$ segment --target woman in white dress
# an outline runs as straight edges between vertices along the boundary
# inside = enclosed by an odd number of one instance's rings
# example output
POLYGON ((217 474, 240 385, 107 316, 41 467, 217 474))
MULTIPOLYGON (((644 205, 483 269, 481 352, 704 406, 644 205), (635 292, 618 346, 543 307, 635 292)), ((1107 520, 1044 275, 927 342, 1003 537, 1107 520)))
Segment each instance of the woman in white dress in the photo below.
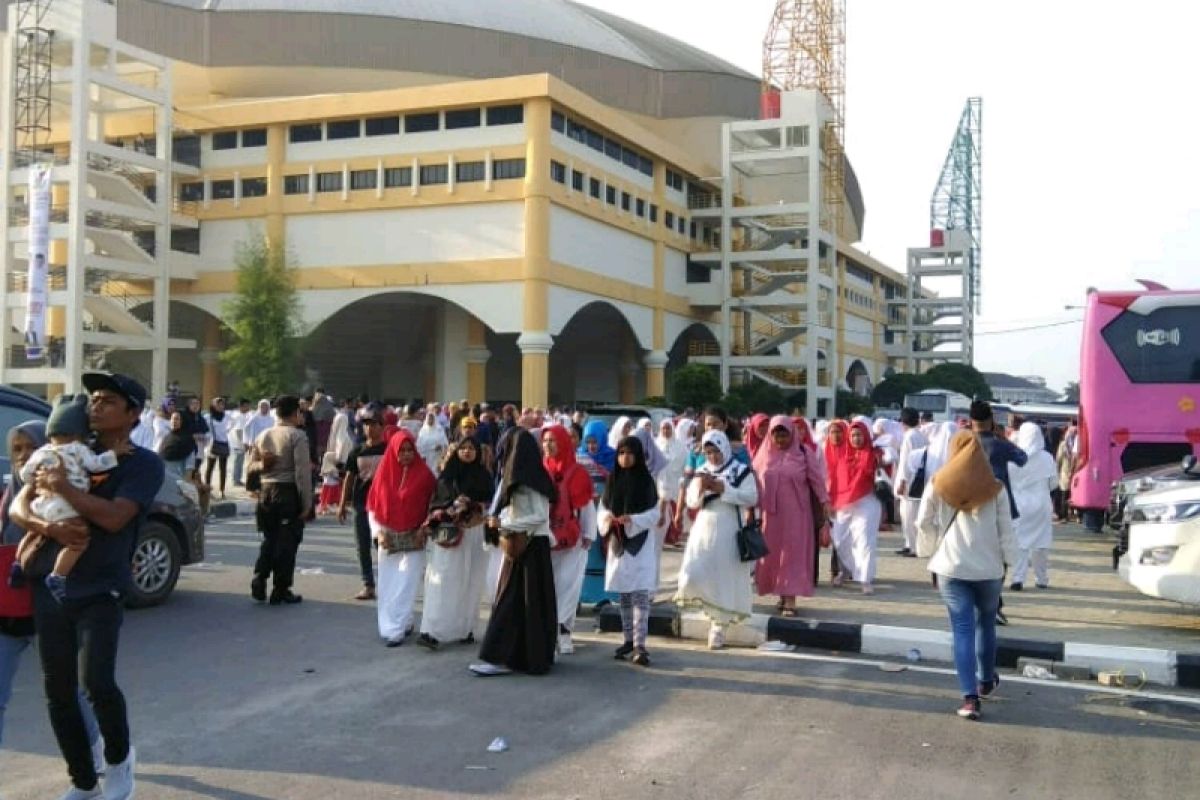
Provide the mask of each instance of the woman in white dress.
POLYGON ((658 582, 658 552, 653 531, 661 516, 658 493, 646 460, 643 445, 639 437, 630 436, 618 443, 615 469, 606 487, 597 516, 599 527, 609 551, 605 577, 605 591, 618 593, 624 641, 614 655, 621 660, 633 653, 632 663, 647 667, 650 662, 646 647, 651 601, 658 582))
POLYGON ((424 524, 436 484, 435 477, 417 453, 415 438, 407 429, 400 429, 393 434, 373 479, 367 502, 371 532, 379 547, 377 591, 377 614, 380 635, 388 647, 399 647, 413 628, 415 598, 423 581, 426 562, 424 524))
POLYGON ((418 431, 416 446, 419 454, 431 471, 436 475, 440 469, 449 444, 445 431, 438 422, 435 414, 427 413, 422 427, 418 431))
POLYGON ((1014 443, 1029 456, 1024 466, 1008 465, 1011 490, 1020 515, 1012 521, 1018 548, 1018 555, 1013 568, 1010 588, 1015 591, 1021 591, 1031 561, 1034 568, 1036 587, 1049 588, 1048 561, 1053 538, 1053 505, 1051 493, 1058 485, 1057 467, 1054 458, 1046 449, 1041 428, 1034 422, 1024 422, 1019 429, 1014 443))
POLYGON ((455 641, 473 643, 478 619, 489 555, 484 549, 483 530, 484 509, 493 495, 493 478, 482 462, 481 448, 473 438, 464 438, 457 443, 438 478, 427 524, 434 530, 443 525, 452 526, 460 532, 457 540, 438 541, 438 536, 428 545, 423 607, 418 644, 436 651, 442 642, 455 641))
POLYGON ((744 511, 756 505, 758 500, 757 484, 749 468, 734 457, 729 441, 724 433, 714 429, 706 432, 702 440, 702 450, 705 460, 688 483, 685 500, 688 507, 697 511, 686 546, 679 576, 675 602, 683 609, 699 609, 712 621, 707 643, 712 650, 724 647, 726 625, 749 618, 752 605, 751 574, 754 564, 740 561, 736 537, 743 523, 744 511))

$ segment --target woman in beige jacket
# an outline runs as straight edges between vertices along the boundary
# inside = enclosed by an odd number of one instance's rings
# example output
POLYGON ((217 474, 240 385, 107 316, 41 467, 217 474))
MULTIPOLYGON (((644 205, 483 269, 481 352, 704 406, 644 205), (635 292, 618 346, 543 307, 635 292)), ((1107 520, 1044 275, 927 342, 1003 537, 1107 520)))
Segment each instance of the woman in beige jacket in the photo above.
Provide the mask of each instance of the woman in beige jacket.
POLYGON ((954 660, 964 701, 957 715, 972 720, 980 719, 980 697, 989 695, 1000 681, 995 669, 996 651, 996 615, 1006 568, 1016 560, 1016 546, 1008 500, 1002 484, 994 477, 978 438, 970 431, 961 431, 951 440, 949 460, 935 476, 921 503, 917 524, 923 537, 937 539, 937 547, 928 567, 937 577, 938 587, 948 611, 953 637, 954 660))

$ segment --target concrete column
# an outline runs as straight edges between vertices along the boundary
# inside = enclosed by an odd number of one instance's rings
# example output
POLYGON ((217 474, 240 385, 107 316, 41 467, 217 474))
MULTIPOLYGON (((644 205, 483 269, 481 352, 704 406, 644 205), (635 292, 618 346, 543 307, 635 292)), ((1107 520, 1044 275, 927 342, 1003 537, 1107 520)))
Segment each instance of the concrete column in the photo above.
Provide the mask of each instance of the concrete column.
POLYGON ((287 126, 280 124, 269 126, 267 133, 267 192, 266 201, 267 213, 265 227, 268 244, 272 247, 284 247, 285 229, 283 209, 284 200, 283 185, 286 154, 287 126))
POLYGON ((622 345, 619 374, 619 387, 620 403, 631 404, 637 401, 636 392, 636 377, 639 366, 636 354, 635 345, 631 339, 626 338, 622 345))
POLYGON ((522 354, 522 405, 526 407, 544 407, 548 406, 549 354, 553 346, 553 339, 547 331, 525 331, 518 337, 517 344, 522 354))
POLYGON ((492 355, 486 346, 486 328, 482 322, 471 315, 468 322, 467 339, 468 345, 464 353, 467 366, 467 386, 466 397, 474 403, 480 403, 487 400, 487 363, 492 355))
POLYGON ((444 302, 436 312, 437 332, 435 351, 436 393, 432 399, 439 401, 457 401, 468 396, 468 364, 462 356, 468 346, 469 322, 472 316, 456 305, 444 302))
POLYGON ((647 352, 642 360, 646 370, 646 395, 650 397, 666 397, 665 370, 669 360, 668 354, 664 350, 656 349, 647 352))
POLYGON ((221 348, 219 321, 213 318, 206 318, 204 325, 204 334, 203 347, 199 353, 202 369, 202 383, 201 387, 202 403, 207 405, 214 398, 220 395, 222 390, 222 378, 219 359, 221 348))

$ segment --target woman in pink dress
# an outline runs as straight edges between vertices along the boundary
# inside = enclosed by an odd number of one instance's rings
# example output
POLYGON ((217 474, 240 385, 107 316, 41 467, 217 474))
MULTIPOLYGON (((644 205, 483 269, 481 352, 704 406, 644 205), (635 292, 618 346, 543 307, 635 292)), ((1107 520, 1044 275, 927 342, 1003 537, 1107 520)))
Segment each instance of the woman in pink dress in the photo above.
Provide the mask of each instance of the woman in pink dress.
POLYGON ((770 419, 767 436, 754 459, 754 468, 761 487, 759 497, 763 520, 763 532, 769 553, 757 563, 755 574, 758 595, 779 595, 778 610, 784 617, 796 616, 795 597, 810 597, 814 594, 816 538, 813 525, 812 503, 814 496, 829 515, 829 499, 823 467, 813 453, 803 445, 791 418, 780 415, 770 419))

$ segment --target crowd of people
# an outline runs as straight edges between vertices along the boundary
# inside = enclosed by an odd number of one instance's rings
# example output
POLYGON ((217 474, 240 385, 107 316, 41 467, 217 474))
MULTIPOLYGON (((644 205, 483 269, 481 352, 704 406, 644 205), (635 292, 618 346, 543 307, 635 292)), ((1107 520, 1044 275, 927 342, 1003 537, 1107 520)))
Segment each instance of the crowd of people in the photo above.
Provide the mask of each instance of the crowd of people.
POLYGON ((581 411, 500 408, 462 403, 397 408, 360 398, 336 404, 321 390, 310 399, 287 395, 227 410, 225 400, 169 397, 150 409, 143 388, 126 376, 85 375, 90 395, 61 402, 46 423, 25 423, 7 434, 14 474, 0 506, 0 533, 9 576, 0 604, 0 723, 21 654, 38 634, 51 720, 74 784, 68 800, 129 796, 135 757, 115 668, 122 593, 130 582, 129 554, 140 522, 166 474, 225 493, 227 478, 255 493, 261 544, 249 590, 255 601, 284 606, 303 602, 293 590, 296 556, 307 524, 320 512, 344 522, 351 515, 363 587, 354 599, 376 601, 379 638, 390 648, 411 640, 431 651, 480 639, 476 675, 542 674, 574 650, 572 633, 589 558, 603 562, 604 590, 617 598, 624 636, 614 656, 646 667, 649 612, 660 586, 663 548, 683 549, 673 602, 709 618, 708 647, 723 648, 727 627, 750 616, 755 595, 777 598, 776 614, 795 617, 799 599, 814 596, 827 548, 831 587, 854 583, 866 595, 875 592, 880 530, 898 524, 904 542, 896 556, 925 559, 950 618, 964 718, 979 719, 980 699, 996 689, 996 623, 1005 624, 1000 590, 1022 591, 1031 566, 1036 587, 1047 589, 1054 520, 1070 506, 1062 496, 1063 461, 1073 459, 1078 432, 1068 428, 1052 456, 1038 423, 1018 419, 1001 431, 985 401, 972 404, 969 420, 935 423, 906 407, 898 419, 807 420, 800 415, 757 415, 738 421, 716 406, 662 420, 618 418, 611 427, 581 411), (484 600, 492 607, 485 626, 480 617, 484 600))

